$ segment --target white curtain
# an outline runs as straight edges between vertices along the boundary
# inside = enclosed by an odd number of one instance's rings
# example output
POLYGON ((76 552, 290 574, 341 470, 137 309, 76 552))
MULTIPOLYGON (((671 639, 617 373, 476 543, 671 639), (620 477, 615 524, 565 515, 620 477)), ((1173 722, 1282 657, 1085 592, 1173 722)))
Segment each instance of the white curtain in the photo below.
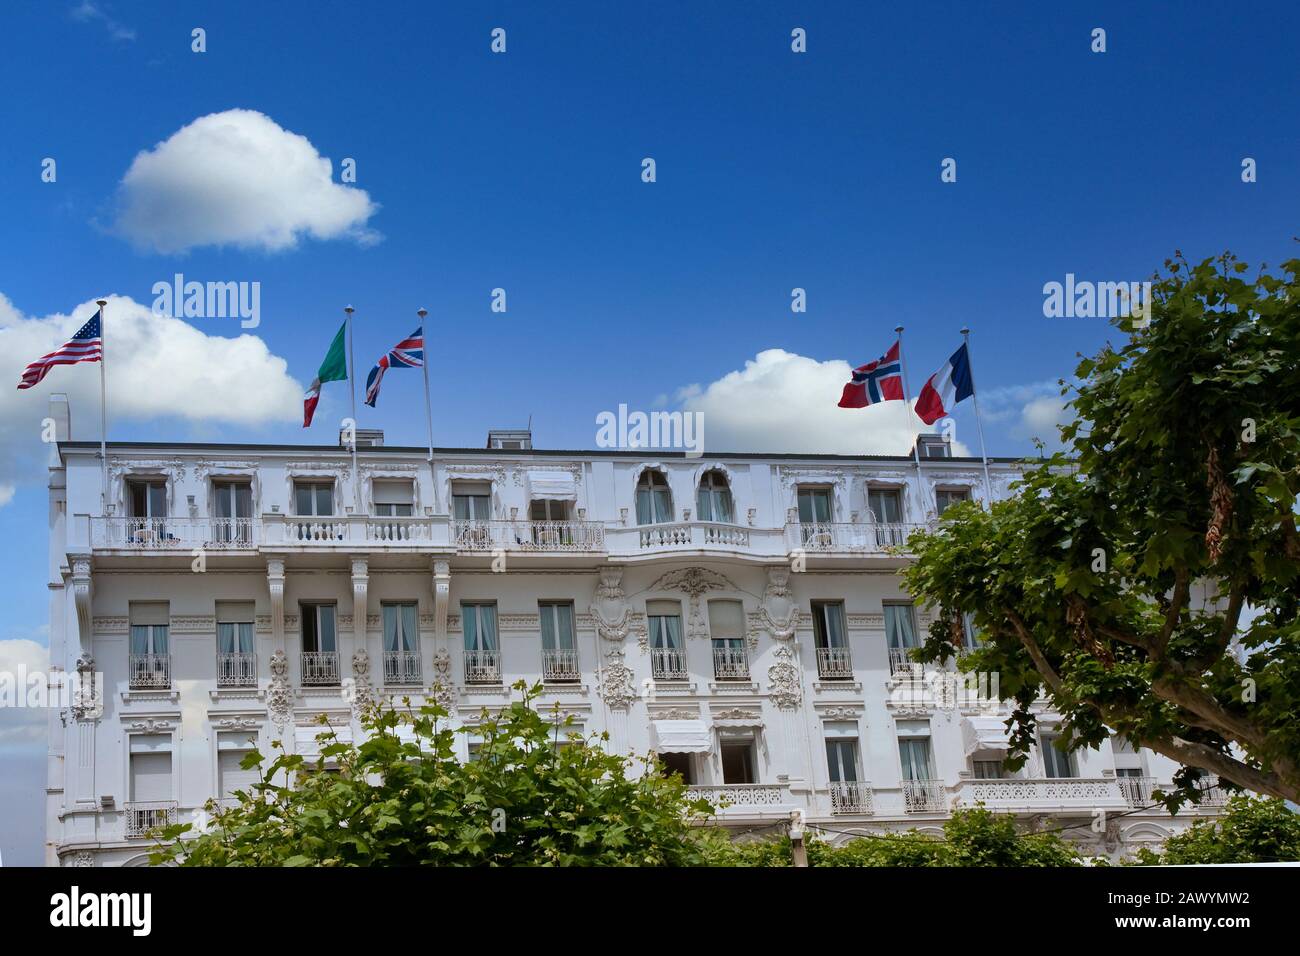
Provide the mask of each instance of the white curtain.
POLYGON ((885 604, 884 609, 887 634, 890 647, 895 649, 908 648, 913 648, 917 646, 916 637, 912 614, 913 609, 911 605, 895 605, 885 604))

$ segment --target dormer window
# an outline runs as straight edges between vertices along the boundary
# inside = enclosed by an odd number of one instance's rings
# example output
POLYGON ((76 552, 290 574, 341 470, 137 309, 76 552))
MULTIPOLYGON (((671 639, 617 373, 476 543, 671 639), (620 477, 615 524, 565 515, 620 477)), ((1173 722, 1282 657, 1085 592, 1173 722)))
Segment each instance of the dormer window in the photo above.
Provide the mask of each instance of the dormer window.
POLYGON ((661 471, 647 470, 640 475, 636 490, 637 523, 641 525, 667 523, 673 521, 672 499, 666 476, 661 471))
POLYGON ((710 470, 702 476, 697 494, 697 508, 698 520, 707 522, 732 523, 734 519, 733 501, 726 475, 719 470, 710 470))

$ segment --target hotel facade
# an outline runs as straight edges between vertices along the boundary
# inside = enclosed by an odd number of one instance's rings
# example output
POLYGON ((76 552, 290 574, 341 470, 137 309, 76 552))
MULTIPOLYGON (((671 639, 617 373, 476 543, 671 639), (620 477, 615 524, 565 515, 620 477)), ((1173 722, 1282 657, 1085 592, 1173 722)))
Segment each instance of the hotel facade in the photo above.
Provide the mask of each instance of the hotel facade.
MULTIPOLYGON (((356 455, 343 447, 112 442, 103 461, 98 443, 68 441, 68 403, 56 395, 50 409, 59 434, 49 469, 51 667, 82 675, 89 690, 50 718, 46 827, 47 864, 68 867, 145 863, 155 825, 201 820, 204 806, 252 782, 239 763, 252 746, 315 755, 322 713, 343 739, 360 740, 359 713, 371 699, 437 700, 468 733, 458 736, 462 758, 473 759, 475 723, 518 696, 514 681, 542 684, 540 707, 573 717, 573 731, 609 734, 608 748, 660 759, 718 807, 718 823, 742 831, 776 832, 796 809, 837 843, 860 834, 912 829, 938 834, 953 808, 981 803, 1037 827, 1064 827, 1088 854, 1116 857, 1161 839, 1221 806, 1219 793, 1175 818, 1148 804, 1152 788, 1168 783, 1177 765, 1154 753, 1105 745, 1068 756, 1052 746, 1057 720, 1044 710, 1038 747, 1017 774, 1004 770, 1005 716, 986 677, 923 669, 908 658, 933 619, 902 589, 907 537, 957 500, 987 497, 980 461, 951 457, 943 440, 922 436, 919 467, 912 458, 537 450, 527 432, 492 432, 486 448, 428 450, 384 446, 381 433, 358 433, 356 455)), ((990 461, 992 494, 1003 496, 1018 473, 1015 461, 990 461)))

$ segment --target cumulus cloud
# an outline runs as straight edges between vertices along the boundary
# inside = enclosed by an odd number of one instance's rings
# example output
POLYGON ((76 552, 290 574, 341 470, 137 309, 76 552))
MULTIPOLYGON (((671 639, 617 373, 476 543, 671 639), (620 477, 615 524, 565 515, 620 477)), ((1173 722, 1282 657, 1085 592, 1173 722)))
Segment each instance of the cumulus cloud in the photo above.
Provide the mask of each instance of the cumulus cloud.
POLYGON ((981 410, 986 421, 999 426, 1011 437, 1024 441, 1038 439, 1050 450, 1061 448, 1058 426, 1073 420, 1072 411, 1065 406, 1069 396, 1061 395, 1061 385, 1056 381, 1040 381, 1032 383, 996 388, 981 396, 981 410))
MULTIPOLYGON (((286 360, 271 353, 262 339, 246 333, 229 339, 207 334, 181 320, 157 313, 128 297, 110 296, 106 307, 108 403, 112 421, 175 417, 192 424, 258 425, 296 420, 300 414, 302 386, 287 374, 286 360)), ((38 386, 20 391, 14 388, 25 365, 66 341, 96 308, 93 302, 83 302, 70 311, 39 318, 24 316, 0 293, 0 383, 9 383, 0 389, 0 444, 7 452, 0 460, 0 503, 12 496, 14 485, 43 479, 50 450, 41 440, 43 419, 47 417, 50 392, 67 393, 71 408, 74 439, 98 438, 99 374, 95 364, 55 367, 38 386)))
MULTIPOLYGON (((741 368, 705 386, 693 385, 681 390, 676 397, 684 410, 703 413, 706 450, 727 451, 910 455, 915 434, 900 404, 892 402, 860 409, 841 409, 836 404, 852 370, 844 360, 821 361, 779 349, 763 350, 741 368)), ((957 454, 967 454, 965 446, 957 445, 957 454)), ((924 427, 917 418, 913 420, 917 429, 924 427)))
MULTIPOLYGON (((28 639, 0 640, 0 679, 6 682, 9 692, 21 701, 26 699, 28 675, 47 673, 49 660, 47 647, 28 639)), ((48 712, 41 708, 6 706, 0 708, 0 744, 28 743, 45 740, 48 712)))
POLYGON ((276 251, 294 247, 303 236, 319 239, 349 238, 365 244, 380 238, 365 225, 378 208, 364 190, 333 182, 332 165, 306 137, 284 129, 266 115, 251 110, 235 109, 200 117, 152 148, 138 153, 120 184, 115 230, 141 248, 174 254, 201 246, 231 246, 276 251))

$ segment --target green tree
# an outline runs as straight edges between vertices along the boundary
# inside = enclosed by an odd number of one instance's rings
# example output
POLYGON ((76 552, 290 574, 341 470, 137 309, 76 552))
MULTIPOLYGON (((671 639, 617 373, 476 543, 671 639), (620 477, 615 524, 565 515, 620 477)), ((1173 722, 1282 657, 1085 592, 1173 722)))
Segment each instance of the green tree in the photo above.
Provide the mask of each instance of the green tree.
POLYGON ((1074 420, 1060 430, 1068 451, 1029 467, 1013 496, 985 510, 969 503, 948 510, 938 530, 913 537, 918 560, 905 572, 912 594, 940 610, 917 659, 940 662, 960 653, 961 613, 971 613, 985 645, 961 662, 967 670, 998 673, 1000 695, 1013 702, 1011 766, 1022 766, 1035 735, 1034 703, 1044 698, 1063 716, 1066 748, 1095 746, 1113 732, 1184 764, 1165 800, 1171 809, 1198 796, 1206 775, 1264 794, 1300 800, 1300 622, 1300 540, 1295 523, 1300 478, 1300 259, 1282 264, 1283 274, 1246 277, 1247 266, 1228 253, 1192 266, 1179 254, 1154 281, 1149 322, 1130 316, 1114 322, 1126 340, 1078 363, 1071 402, 1074 420))
POLYGON ((1139 865, 1180 865, 1300 861, 1300 816, 1287 807, 1283 801, 1274 799, 1258 799, 1238 795, 1230 800, 1224 816, 1216 820, 1199 820, 1186 830, 1167 839, 1159 852, 1144 847, 1138 851, 1133 862, 1139 865))
POLYGON ((476 730, 481 742, 475 762, 458 761, 445 710, 429 705, 404 711, 376 707, 365 715, 366 739, 358 746, 323 731, 319 761, 282 753, 269 763, 256 751, 245 758, 245 769, 262 768, 260 782, 238 796, 237 806, 214 812, 211 827, 194 836, 190 824, 165 829, 153 861, 207 866, 542 865, 690 866, 707 863, 707 843, 696 824, 713 811, 706 801, 689 801, 681 779, 635 768, 633 760, 605 751, 602 737, 588 740, 564 730, 572 720, 548 719, 532 707, 539 689, 516 684, 522 695, 494 718, 486 713, 476 730), (326 773, 326 760, 338 768, 326 773))

